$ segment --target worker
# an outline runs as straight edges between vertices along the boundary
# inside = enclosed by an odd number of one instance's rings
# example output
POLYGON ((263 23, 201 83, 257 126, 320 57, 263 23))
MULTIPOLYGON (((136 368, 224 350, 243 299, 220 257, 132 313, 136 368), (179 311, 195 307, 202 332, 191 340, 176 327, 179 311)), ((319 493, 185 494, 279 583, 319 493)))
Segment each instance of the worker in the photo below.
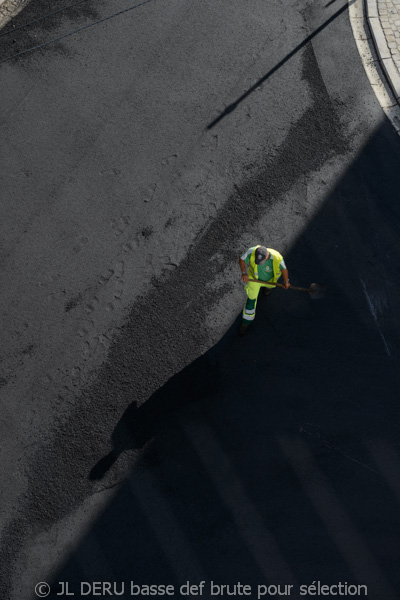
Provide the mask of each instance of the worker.
POLYGON ((246 332, 249 325, 253 322, 255 317, 257 300, 260 289, 262 286, 264 295, 269 295, 275 286, 265 286, 255 282, 249 281, 249 277, 261 281, 275 283, 282 275, 285 289, 290 288, 289 275, 284 260, 281 254, 275 250, 259 245, 250 248, 240 257, 239 261, 242 282, 246 284, 245 288, 247 295, 247 300, 242 315, 242 321, 239 330, 239 335, 243 336, 246 332), (248 266, 248 274, 245 267, 248 266))

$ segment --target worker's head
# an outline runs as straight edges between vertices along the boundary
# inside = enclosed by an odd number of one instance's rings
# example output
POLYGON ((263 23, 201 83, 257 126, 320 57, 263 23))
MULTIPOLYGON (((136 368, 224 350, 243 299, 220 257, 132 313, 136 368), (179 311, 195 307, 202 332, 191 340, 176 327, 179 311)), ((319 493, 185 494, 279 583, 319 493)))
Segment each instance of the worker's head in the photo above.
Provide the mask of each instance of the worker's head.
POLYGON ((263 264, 268 257, 268 252, 267 248, 263 246, 259 246, 256 250, 255 259, 255 263, 258 265, 263 264))

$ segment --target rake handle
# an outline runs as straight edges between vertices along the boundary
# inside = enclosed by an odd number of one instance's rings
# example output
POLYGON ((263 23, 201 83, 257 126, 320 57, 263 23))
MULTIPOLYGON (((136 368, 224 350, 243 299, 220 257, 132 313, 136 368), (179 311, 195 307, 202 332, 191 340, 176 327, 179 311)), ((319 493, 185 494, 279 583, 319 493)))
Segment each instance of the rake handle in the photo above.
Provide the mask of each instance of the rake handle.
MULTIPOLYGON (((249 278, 248 281, 253 282, 259 283, 261 285, 272 285, 278 287, 285 288, 284 284, 279 283, 267 282, 262 282, 262 281, 249 278)), ((292 285, 287 289, 291 289, 299 291, 310 292, 310 289, 305 288, 301 287, 297 287, 292 285)))

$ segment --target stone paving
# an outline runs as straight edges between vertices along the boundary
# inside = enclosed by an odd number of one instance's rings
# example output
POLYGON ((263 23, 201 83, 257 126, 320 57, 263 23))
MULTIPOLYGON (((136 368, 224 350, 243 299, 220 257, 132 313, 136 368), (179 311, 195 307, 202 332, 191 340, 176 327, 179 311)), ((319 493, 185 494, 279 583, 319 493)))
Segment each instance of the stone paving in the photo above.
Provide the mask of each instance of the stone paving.
POLYGON ((393 93, 396 103, 400 105, 400 0, 362 0, 364 7, 364 12, 367 20, 376 54, 377 59, 393 93))
POLYGON ((377 5, 379 17, 384 34, 394 62, 398 70, 400 71, 400 0, 377 0, 377 5))
POLYGON ((30 0, 0 0, 0 28, 4 26, 8 21, 19 13, 24 7, 24 6, 28 4, 30 0))

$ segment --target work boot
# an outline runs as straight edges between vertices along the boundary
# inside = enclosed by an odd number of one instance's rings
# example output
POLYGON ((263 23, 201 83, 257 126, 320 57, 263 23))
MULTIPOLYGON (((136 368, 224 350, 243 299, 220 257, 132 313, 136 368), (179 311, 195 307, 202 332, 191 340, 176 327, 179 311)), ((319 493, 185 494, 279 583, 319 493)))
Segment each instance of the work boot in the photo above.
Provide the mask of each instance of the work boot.
POLYGON ((247 325, 243 323, 242 322, 239 328, 238 333, 240 336, 244 336, 247 330, 247 325))

